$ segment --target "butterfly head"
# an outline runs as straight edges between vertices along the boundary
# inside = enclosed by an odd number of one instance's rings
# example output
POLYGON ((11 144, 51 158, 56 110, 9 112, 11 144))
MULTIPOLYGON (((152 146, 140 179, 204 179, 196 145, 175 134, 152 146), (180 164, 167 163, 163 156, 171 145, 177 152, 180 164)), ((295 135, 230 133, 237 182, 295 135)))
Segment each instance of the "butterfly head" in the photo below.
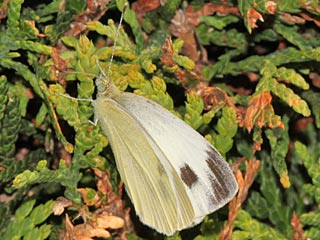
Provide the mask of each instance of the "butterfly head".
POLYGON ((111 79, 110 79, 102 72, 97 78, 95 82, 97 89, 97 96, 100 97, 114 98, 120 95, 121 91, 116 87, 111 79))

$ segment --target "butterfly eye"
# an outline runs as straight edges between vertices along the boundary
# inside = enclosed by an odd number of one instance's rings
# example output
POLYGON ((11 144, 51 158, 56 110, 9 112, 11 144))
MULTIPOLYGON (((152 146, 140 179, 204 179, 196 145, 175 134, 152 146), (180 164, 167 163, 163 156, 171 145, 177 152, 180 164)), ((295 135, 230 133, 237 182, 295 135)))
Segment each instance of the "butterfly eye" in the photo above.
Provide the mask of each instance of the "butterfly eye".
POLYGON ((97 89, 98 93, 101 93, 105 91, 106 89, 105 83, 104 85, 102 81, 101 83, 101 80, 97 79, 96 82, 97 89))

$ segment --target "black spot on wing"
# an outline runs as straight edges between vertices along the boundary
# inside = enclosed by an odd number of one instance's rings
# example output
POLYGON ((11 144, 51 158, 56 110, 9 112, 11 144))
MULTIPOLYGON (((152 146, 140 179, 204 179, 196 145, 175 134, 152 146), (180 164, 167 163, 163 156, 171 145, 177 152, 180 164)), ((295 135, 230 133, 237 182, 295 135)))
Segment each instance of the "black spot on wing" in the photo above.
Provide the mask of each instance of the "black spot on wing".
POLYGON ((181 168, 180 169, 180 176, 184 183, 190 188, 191 188, 193 184, 194 184, 198 181, 198 177, 195 173, 190 167, 188 164, 186 164, 181 168))
POLYGON ((233 189, 233 188, 230 184, 230 176, 228 175, 232 174, 232 173, 227 164, 221 157, 219 153, 214 149, 210 147, 210 151, 207 151, 208 157, 206 161, 207 164, 211 172, 210 173, 208 177, 211 183, 212 190, 214 194, 212 200, 213 204, 222 203, 220 202, 225 202, 225 199, 229 199, 230 195, 230 191, 234 190, 233 189))

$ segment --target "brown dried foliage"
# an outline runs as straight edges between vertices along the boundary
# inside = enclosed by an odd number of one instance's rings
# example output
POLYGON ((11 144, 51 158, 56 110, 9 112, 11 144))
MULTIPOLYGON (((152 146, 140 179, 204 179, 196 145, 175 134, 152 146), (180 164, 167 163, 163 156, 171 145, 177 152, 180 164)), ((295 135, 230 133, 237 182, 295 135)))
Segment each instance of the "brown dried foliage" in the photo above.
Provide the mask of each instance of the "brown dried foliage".
POLYGON ((292 218, 291 223, 293 230, 293 240, 304 240, 308 239, 304 236, 304 233, 301 222, 300 221, 295 212, 293 212, 293 214, 292 218))
MULTIPOLYGON (((306 13, 300 13, 299 15, 304 19, 307 21, 311 21, 315 23, 319 28, 320 26, 320 19, 314 18, 308 14, 306 13)), ((320 11, 320 6, 319 8, 319 13, 320 11)))
MULTIPOLYGON (((77 37, 84 33, 86 30, 86 22, 92 21, 95 20, 99 20, 105 13, 108 9, 107 7, 110 1, 111 0, 88 0, 87 3, 87 9, 83 12, 79 14, 74 18, 74 23, 70 24, 70 28, 67 32, 66 30, 65 36, 72 36, 77 37)), ((65 8, 63 4, 61 4, 61 8, 65 8)))
POLYGON ((313 86, 317 88, 320 88, 320 75, 318 73, 314 72, 310 72, 309 75, 310 80, 311 78, 312 84, 313 86))
MULTIPOLYGON (((63 239, 68 240, 92 240, 96 238, 109 238, 113 235, 106 229, 119 229, 124 226, 124 222, 122 218, 115 216, 101 215, 92 215, 92 219, 86 223, 80 224, 74 226, 70 220, 69 216, 66 213, 66 232, 63 239)), ((126 239, 125 237, 120 239, 126 239)))
POLYGON ((210 87, 204 86, 201 82, 197 87, 197 93, 202 97, 204 104, 204 108, 205 110, 209 110, 215 107, 229 106, 233 108, 237 111, 237 109, 232 100, 227 94, 225 91, 220 88, 216 87, 210 87))
POLYGON ((281 19, 286 22, 290 24, 303 24, 305 23, 305 19, 302 18, 288 13, 282 13, 281 15, 281 19))
POLYGON ((140 24, 141 24, 144 17, 147 13, 152 11, 156 9, 160 6, 161 1, 159 0, 138 0, 132 4, 132 9, 136 14, 138 20, 140 24))
POLYGON ((264 20, 261 14, 254 9, 252 8, 247 11, 247 17, 248 23, 250 28, 253 29, 258 27, 256 23, 259 20, 263 22, 264 22, 264 20))
POLYGON ((283 123, 279 120, 279 121, 276 120, 278 119, 274 117, 274 111, 273 107, 271 103, 272 99, 270 92, 266 91, 264 91, 258 95, 251 98, 249 102, 249 106, 246 110, 243 121, 239 125, 247 128, 248 132, 252 132, 251 131, 254 126, 261 128, 268 124, 268 127, 274 128, 275 127, 279 127, 284 128, 284 127, 283 123))
POLYGON ((4 0, 1 5, 0 12, 0 20, 3 19, 5 19, 7 17, 7 13, 8 7, 10 0, 4 0))
POLYGON ((59 52, 60 54, 60 49, 54 48, 52 48, 52 52, 51 57, 54 63, 51 68, 51 80, 58 80, 60 84, 64 87, 66 87, 66 76, 65 72, 67 72, 67 62, 60 57, 59 52))
POLYGON ((174 72, 175 77, 179 80, 182 85, 185 86, 187 81, 187 79, 193 78, 194 79, 198 79, 199 77, 197 73, 195 72, 181 69, 178 64, 176 64, 173 58, 174 56, 173 44, 171 38, 167 38, 164 43, 164 44, 162 48, 162 55, 160 59, 165 68, 171 69, 169 70, 173 72, 174 72))
POLYGON ((128 232, 133 232, 133 227, 130 218, 130 209, 126 208, 122 199, 121 200, 123 184, 119 184, 119 194, 116 194, 113 190, 110 180, 110 176, 108 172, 104 172, 98 169, 93 169, 98 180, 97 185, 98 190, 96 196, 92 199, 87 198, 88 189, 82 188, 78 190, 82 196, 86 205, 80 206, 76 206, 69 200, 62 197, 58 198, 53 210, 55 215, 61 215, 68 207, 75 207, 79 213, 78 217, 82 217, 83 223, 75 225, 70 221, 68 214, 66 214, 66 231, 63 238, 66 239, 76 239, 85 240, 93 239, 96 237, 108 238, 112 236, 117 239, 127 239, 126 236, 128 232), (88 206, 94 206, 98 209, 92 213, 89 210, 88 206))
POLYGON ((273 1, 267 1, 265 4, 265 8, 268 10, 269 14, 275 14, 277 10, 277 3, 273 1))
POLYGON ((244 161, 244 159, 240 159, 232 165, 235 173, 239 189, 237 195, 233 198, 229 204, 229 210, 228 219, 227 223, 222 231, 221 231, 219 239, 222 240, 226 240, 231 239, 232 231, 232 227, 235 220, 237 216, 242 204, 246 199, 248 195, 248 192, 252 184, 259 169, 260 165, 260 161, 255 159, 251 159, 244 161), (243 161, 244 163, 245 161, 246 170, 244 175, 238 168, 243 161))
POLYGON ((202 62, 207 62, 207 55, 206 51, 199 43, 196 36, 195 31, 195 27, 201 23, 200 16, 208 16, 214 13, 218 13, 222 15, 231 14, 239 15, 238 8, 231 7, 231 8, 224 5, 217 5, 209 3, 204 5, 202 8, 196 11, 193 10, 192 6, 188 6, 187 11, 178 10, 173 18, 169 27, 170 32, 175 36, 182 39, 184 41, 184 45, 181 54, 187 56, 195 62, 201 61, 202 62))

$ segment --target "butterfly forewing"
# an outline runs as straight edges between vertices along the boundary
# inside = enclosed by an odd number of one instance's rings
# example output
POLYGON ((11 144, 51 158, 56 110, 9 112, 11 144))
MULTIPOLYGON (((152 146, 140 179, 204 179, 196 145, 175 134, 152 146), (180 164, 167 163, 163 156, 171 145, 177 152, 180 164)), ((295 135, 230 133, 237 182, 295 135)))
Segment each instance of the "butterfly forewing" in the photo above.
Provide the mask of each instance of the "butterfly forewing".
POLYGON ((119 104, 125 108, 125 111, 135 118, 135 121, 141 125, 152 140, 166 157, 158 160, 167 162, 161 164, 170 164, 182 181, 193 207, 195 215, 193 220, 194 224, 199 222, 208 214, 220 208, 230 201, 237 191, 238 187, 234 176, 229 166, 217 151, 197 132, 184 122, 156 103, 138 95, 130 93, 124 93, 115 99, 119 104))

